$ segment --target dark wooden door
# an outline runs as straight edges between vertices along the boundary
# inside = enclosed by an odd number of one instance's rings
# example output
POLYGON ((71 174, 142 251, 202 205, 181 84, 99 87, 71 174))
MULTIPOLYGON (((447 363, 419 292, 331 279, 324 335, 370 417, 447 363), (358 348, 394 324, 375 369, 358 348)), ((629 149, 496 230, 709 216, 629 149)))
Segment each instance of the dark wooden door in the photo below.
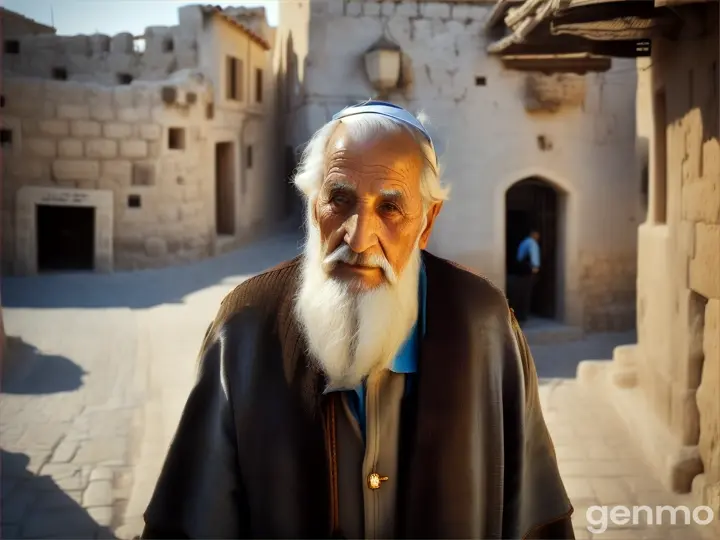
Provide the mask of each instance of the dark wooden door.
POLYGON ((37 254, 37 263, 39 272, 78 270, 92 270, 94 266, 95 224, 95 209, 91 207, 59 206, 50 205, 36 205, 37 254))
POLYGON ((538 275, 533 295, 531 315, 553 319, 556 315, 557 238, 558 232, 558 196, 554 188, 540 179, 529 179, 519 182, 509 189, 506 195, 506 257, 508 272, 511 269, 519 244, 529 233, 531 228, 535 228, 540 232, 541 269, 538 275))

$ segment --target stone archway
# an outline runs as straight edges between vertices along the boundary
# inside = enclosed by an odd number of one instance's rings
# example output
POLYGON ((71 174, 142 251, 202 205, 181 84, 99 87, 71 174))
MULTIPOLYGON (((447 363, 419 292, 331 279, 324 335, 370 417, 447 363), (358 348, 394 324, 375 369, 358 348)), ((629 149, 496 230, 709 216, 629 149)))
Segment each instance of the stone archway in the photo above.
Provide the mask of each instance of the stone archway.
POLYGON ((505 193, 505 249, 506 291, 511 304, 516 308, 524 303, 528 305, 529 317, 548 319, 557 319, 563 317, 564 263, 562 233, 563 192, 549 182, 539 176, 525 178, 510 186, 505 193), (516 257, 519 246, 532 230, 539 233, 539 239, 541 263, 539 272, 532 277, 523 275, 524 270, 516 257))

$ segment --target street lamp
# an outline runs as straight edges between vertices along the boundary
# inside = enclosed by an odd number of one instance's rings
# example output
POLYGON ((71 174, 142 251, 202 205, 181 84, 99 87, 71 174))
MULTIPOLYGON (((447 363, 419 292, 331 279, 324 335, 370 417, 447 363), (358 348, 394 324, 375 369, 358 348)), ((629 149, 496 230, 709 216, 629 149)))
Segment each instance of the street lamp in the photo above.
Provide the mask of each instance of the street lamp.
POLYGON ((399 45, 388 38, 383 36, 364 53, 364 60, 366 73, 371 84, 378 93, 381 98, 385 97, 393 90, 397 88, 400 80, 401 70, 401 49, 399 45))

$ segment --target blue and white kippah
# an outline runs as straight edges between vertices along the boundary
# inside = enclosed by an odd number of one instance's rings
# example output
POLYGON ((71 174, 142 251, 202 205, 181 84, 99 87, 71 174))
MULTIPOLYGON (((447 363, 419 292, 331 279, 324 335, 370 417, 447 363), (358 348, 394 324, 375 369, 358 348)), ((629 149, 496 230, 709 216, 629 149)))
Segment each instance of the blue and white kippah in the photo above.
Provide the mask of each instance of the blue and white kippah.
POLYGON ((433 140, 425 128, 414 115, 401 107, 391 103, 373 100, 369 100, 358 104, 347 107, 334 115, 332 119, 337 120, 355 115, 371 113, 385 116, 401 122, 422 134, 427 140, 435 152, 433 140))

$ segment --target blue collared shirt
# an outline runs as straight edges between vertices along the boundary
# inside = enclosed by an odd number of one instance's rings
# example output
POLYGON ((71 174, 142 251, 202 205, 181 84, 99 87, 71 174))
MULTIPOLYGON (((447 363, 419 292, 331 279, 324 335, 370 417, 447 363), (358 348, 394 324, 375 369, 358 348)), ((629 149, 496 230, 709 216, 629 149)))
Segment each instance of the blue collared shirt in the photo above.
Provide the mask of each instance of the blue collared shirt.
MULTIPOLYGON (((390 368, 392 372, 403 374, 411 374, 416 373, 420 350, 420 343, 426 331, 426 303, 427 281, 424 263, 420 268, 419 289, 419 303, 418 318, 407 339, 396 355, 390 368)), ((364 436, 366 419, 365 405, 366 391, 365 384, 361 384, 354 390, 355 398, 350 400, 350 407, 356 418, 364 436)))
POLYGON ((540 250, 537 241, 529 236, 521 242, 518 248, 517 259, 520 263, 526 258, 529 253, 531 264, 534 268, 540 268, 540 250))

